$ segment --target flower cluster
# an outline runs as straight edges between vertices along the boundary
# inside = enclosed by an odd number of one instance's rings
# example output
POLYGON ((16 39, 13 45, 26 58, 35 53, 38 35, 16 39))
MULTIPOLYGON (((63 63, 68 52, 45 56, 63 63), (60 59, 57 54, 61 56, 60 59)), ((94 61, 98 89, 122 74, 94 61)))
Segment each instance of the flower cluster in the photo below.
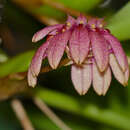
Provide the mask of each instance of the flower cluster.
POLYGON ((32 42, 36 42, 42 39, 47 35, 47 39, 45 43, 41 45, 41 46, 37 51, 33 58, 28 71, 28 82, 30 86, 34 87, 37 81, 37 77, 40 71, 42 60, 47 57, 50 65, 53 69, 57 68, 64 53, 64 51, 67 52, 68 57, 71 61, 72 65, 71 70, 71 77, 75 88, 80 95, 86 94, 92 83, 94 89, 98 95, 105 95, 110 85, 111 81, 111 70, 115 77, 122 85, 126 86, 128 81, 129 75, 129 68, 127 58, 123 50, 119 41, 111 34, 109 30, 104 28, 104 24, 103 19, 97 19, 93 18, 88 21, 86 19, 82 14, 76 19, 72 18, 74 17, 69 16, 65 24, 60 24, 47 27, 37 32, 33 37, 32 42))

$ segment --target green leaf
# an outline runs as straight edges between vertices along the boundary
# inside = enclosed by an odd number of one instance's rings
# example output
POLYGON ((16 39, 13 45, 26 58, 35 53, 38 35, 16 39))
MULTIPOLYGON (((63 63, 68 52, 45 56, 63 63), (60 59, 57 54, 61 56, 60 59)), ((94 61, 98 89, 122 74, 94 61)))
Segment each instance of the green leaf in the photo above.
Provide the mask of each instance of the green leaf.
POLYGON ((111 17, 108 23, 109 23, 107 26, 116 37, 121 40, 126 40, 130 39, 130 3, 129 1, 126 5, 113 16, 111 17))
POLYGON ((78 10, 82 12, 85 12, 90 10, 96 7, 102 0, 74 0, 74 2, 72 2, 69 0, 54 0, 52 1, 57 1, 64 4, 65 6, 73 9, 78 10))
POLYGON ((35 91, 36 95, 36 97, 40 98, 48 104, 53 107, 69 112, 74 113, 78 115, 82 116, 86 118, 90 118, 92 120, 96 121, 100 123, 104 123, 113 127, 124 129, 126 129, 130 128, 130 123, 129 125, 130 119, 128 117, 122 114, 115 112, 110 109, 102 109, 97 106, 98 105, 90 104, 81 104, 81 102, 73 97, 65 94, 63 94, 59 92, 49 90, 45 89, 37 89, 37 91, 35 91))
POLYGON ((51 91, 46 89, 38 89, 36 93, 36 95, 42 99, 45 99, 45 101, 55 107, 57 107, 57 106, 62 109, 65 109, 67 112, 67 110, 73 112, 80 112, 79 109, 80 111, 80 106, 78 102, 76 102, 78 101, 62 93, 59 93, 55 91, 51 91), (61 100, 58 99, 60 98, 61 100), (71 104, 69 105, 66 104, 71 104))
POLYGON ((17 56, 16 56, 13 58, 8 60, 8 61, 1 64, 0 65, 0 77, 3 77, 8 75, 9 74, 20 72, 28 71, 27 70, 28 68, 33 55, 34 55, 34 51, 28 51, 30 52, 26 52, 17 56))
POLYGON ((47 5, 44 5, 40 7, 33 10, 34 13, 36 14, 45 15, 49 17, 55 18, 56 19, 60 19, 58 20, 62 19, 60 20, 64 19, 65 15, 64 13, 58 10, 47 5))

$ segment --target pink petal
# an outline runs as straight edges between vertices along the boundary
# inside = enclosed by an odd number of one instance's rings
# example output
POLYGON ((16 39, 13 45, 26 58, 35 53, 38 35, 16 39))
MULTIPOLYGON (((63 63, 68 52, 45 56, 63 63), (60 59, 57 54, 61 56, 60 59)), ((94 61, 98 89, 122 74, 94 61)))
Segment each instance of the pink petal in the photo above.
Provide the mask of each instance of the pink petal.
POLYGON ((68 18, 66 23, 70 23, 70 25, 76 24, 75 23, 76 21, 72 16, 68 15, 68 18))
POLYGON ((102 28, 107 24, 104 22, 104 18, 99 18, 101 19, 97 19, 97 23, 96 24, 98 28, 102 28))
POLYGON ((112 80, 111 71, 109 67, 108 67, 106 71, 104 73, 104 85, 102 94, 105 95, 108 90, 109 86, 110 88, 111 78, 112 80))
POLYGON ((34 76, 38 76, 38 74, 39 74, 42 63, 43 58, 45 58, 46 54, 46 49, 48 48, 49 42, 45 42, 47 43, 42 44, 35 54, 33 58, 32 57, 32 61, 30 65, 30 69, 33 75, 34 76))
POLYGON ((127 69, 125 72, 125 81, 126 85, 128 85, 129 75, 130 71, 129 73, 129 65, 127 69))
POLYGON ((127 84, 128 78, 127 80, 128 76, 128 72, 126 70, 126 77, 125 79, 125 74, 120 67, 120 66, 117 61, 115 56, 112 54, 110 54, 110 61, 109 62, 112 70, 115 77, 122 85, 126 86, 127 84))
POLYGON ((86 25, 87 24, 87 20, 85 16, 81 14, 80 15, 77 19, 77 24, 82 24, 86 25))
POLYGON ((108 33, 106 34, 104 34, 105 39, 109 42, 113 50, 118 62, 121 67, 124 73, 126 71, 128 64, 127 58, 124 51, 123 50, 123 49, 120 43, 115 37, 108 33))
POLYGON ((106 72, 101 72, 99 71, 97 66, 96 63, 93 63, 93 69, 92 67, 93 71, 93 87, 95 91, 98 95, 105 95, 110 85, 111 81, 111 72, 109 67, 106 67, 108 68, 104 71, 106 72))
POLYGON ((89 26, 95 25, 96 28, 97 20, 96 18, 93 18, 89 20, 88 21, 89 26))
POLYGON ((88 34, 91 34, 88 36, 90 36, 92 47, 92 51, 96 60, 96 62, 98 66, 100 71, 102 72, 107 68, 108 64, 108 44, 106 40, 97 32, 92 31, 88 34))
POLYGON ((35 87, 35 86, 37 82, 37 78, 34 76, 33 75, 30 69, 29 67, 28 73, 28 77, 27 75, 28 81, 29 86, 35 87))
POLYGON ((87 57, 89 50, 90 41, 88 36, 88 32, 86 28, 84 27, 76 27, 72 34, 72 35, 69 42, 70 54, 75 63, 80 64, 82 64, 86 57, 87 57))
POLYGON ((51 43, 50 41, 50 45, 48 49, 48 59, 49 63, 53 69, 56 69, 64 53, 64 51, 66 47, 68 41, 71 33, 70 31, 66 31, 66 32, 58 34, 52 38, 51 43))
POLYGON ((36 42, 40 40, 45 37, 48 33, 56 29, 59 29, 63 27, 63 24, 56 24, 58 25, 54 25, 47 27, 46 27, 35 33, 32 39, 32 42, 36 42))
POLYGON ((81 95, 82 95, 86 94, 91 85, 92 78, 91 65, 92 64, 87 64, 89 65, 84 65, 83 67, 79 67, 75 65, 72 65, 71 72, 71 78, 75 88, 77 92, 81 95))

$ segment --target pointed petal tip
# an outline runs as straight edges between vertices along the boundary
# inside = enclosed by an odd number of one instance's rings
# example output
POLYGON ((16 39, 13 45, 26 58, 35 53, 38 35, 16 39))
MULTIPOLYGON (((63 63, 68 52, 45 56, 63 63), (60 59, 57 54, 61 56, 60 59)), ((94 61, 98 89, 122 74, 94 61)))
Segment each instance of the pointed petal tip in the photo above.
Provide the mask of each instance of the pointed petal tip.
POLYGON ((102 96, 102 92, 100 91, 98 91, 94 89, 94 90, 98 96, 102 96))
POLYGON ((94 91, 96 92, 98 96, 105 96, 107 92, 108 91, 104 92, 100 92, 102 93, 94 91))
POLYGON ((50 67, 55 70, 56 70, 59 64, 60 63, 53 62, 49 59, 48 59, 50 67))
POLYGON ((106 96, 106 93, 103 93, 102 96, 106 96))
POLYGON ((35 87, 37 82, 37 78, 36 77, 30 81, 28 81, 29 88, 30 87, 34 88, 35 87))
POLYGON ((35 33, 33 37, 32 36, 32 41, 33 43, 37 42, 36 35, 35 33))
POLYGON ((129 86, 128 85, 128 82, 124 82, 124 84, 121 84, 125 87, 129 86))
POLYGON ((106 67, 102 66, 98 67, 100 66, 97 66, 99 70, 101 73, 105 71, 106 69, 106 67))
POLYGON ((35 88, 36 84, 34 85, 29 85, 29 87, 34 88, 35 88))
POLYGON ((36 85, 37 81, 37 77, 35 76, 33 76, 33 75, 30 69, 29 68, 27 77, 28 79, 28 84, 29 86, 34 88, 36 85))
POLYGON ((80 91, 77 89, 76 88, 77 93, 81 96, 87 95, 85 94, 89 91, 88 90, 86 91, 80 91))
POLYGON ((105 96, 108 90, 104 91, 103 90, 102 96, 105 96))
POLYGON ((51 65, 51 68, 55 70, 57 69, 58 65, 51 65))
POLYGON ((82 95, 86 95, 88 91, 88 90, 85 91, 84 92, 83 90, 82 95))
POLYGON ((81 91, 80 93, 78 90, 76 90, 79 95, 82 96, 83 95, 81 91))

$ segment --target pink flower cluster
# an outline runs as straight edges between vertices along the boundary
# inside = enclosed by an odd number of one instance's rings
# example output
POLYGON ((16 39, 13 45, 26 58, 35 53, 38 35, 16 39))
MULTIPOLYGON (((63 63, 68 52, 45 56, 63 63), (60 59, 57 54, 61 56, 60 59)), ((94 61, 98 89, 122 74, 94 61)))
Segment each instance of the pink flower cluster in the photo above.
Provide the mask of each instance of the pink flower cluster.
POLYGON ((110 85, 111 81, 111 70, 115 77, 122 85, 126 86, 129 78, 129 68, 127 58, 123 50, 119 41, 111 34, 109 30, 104 28, 104 24, 103 19, 92 19, 88 21, 86 19, 82 14, 76 19, 68 15, 68 19, 65 24, 60 24, 46 27, 39 31, 33 36, 32 41, 36 42, 42 39, 47 35, 47 39, 45 43, 41 45, 41 46, 37 51, 33 58, 28 71, 28 82, 30 86, 34 87, 36 84, 38 75, 42 64, 42 60, 47 57, 50 65, 53 69, 57 68, 64 53, 67 52, 68 57, 71 61, 72 65, 71 70, 71 77, 75 88, 80 95, 86 94, 92 83, 92 85, 95 91, 98 95, 105 95, 110 85))

